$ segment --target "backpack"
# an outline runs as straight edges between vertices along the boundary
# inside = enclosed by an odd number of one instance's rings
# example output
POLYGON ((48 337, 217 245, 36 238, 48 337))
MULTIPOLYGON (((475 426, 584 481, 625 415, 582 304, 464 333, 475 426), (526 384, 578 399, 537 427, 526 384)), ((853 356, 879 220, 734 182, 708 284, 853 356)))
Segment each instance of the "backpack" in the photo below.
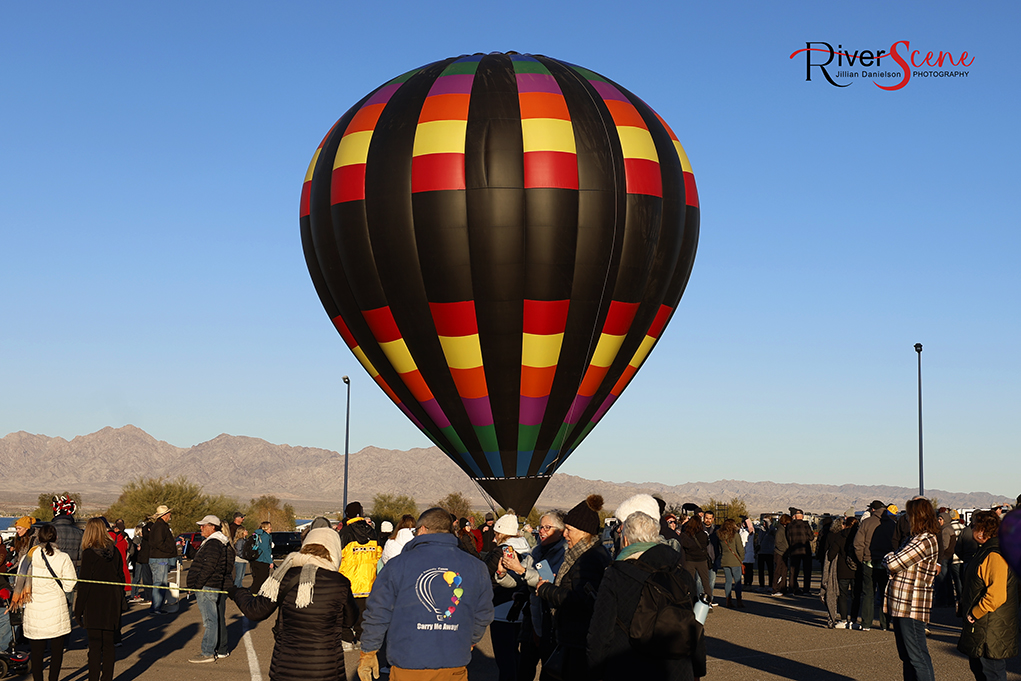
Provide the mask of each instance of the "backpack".
POLYGON ((642 583, 641 595, 628 628, 618 617, 617 624, 628 634, 631 646, 639 655, 660 659, 678 659, 695 655, 697 644, 703 635, 703 626, 696 620, 693 609, 694 594, 692 581, 687 572, 675 566, 667 569, 657 569, 638 560, 613 562, 613 567, 642 583))
POLYGON ((259 556, 259 541, 260 537, 257 534, 253 533, 243 541, 241 552, 241 558, 247 561, 256 561, 259 556))

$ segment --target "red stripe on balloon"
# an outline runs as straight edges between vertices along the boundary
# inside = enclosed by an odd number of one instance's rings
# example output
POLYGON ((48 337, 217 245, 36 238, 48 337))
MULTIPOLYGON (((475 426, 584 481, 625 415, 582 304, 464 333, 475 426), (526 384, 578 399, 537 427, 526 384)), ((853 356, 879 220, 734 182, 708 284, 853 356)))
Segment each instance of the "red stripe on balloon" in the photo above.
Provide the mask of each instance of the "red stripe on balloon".
POLYGON ((438 335, 446 337, 468 336, 478 334, 478 329, 474 301, 463 301, 450 303, 433 303, 429 304, 438 335))
POLYGON ((378 309, 362 311, 362 314, 371 330, 377 342, 384 343, 399 340, 402 336, 397 326, 393 316, 388 306, 377 308, 378 309))
POLYGON ((523 316, 523 332, 538 335, 545 335, 563 333, 566 326, 570 300, 545 301, 531 300, 525 299, 524 303, 523 316))
POLYGON ((624 158, 626 177, 627 193, 657 196, 662 198, 662 180, 659 162, 638 158, 624 158))
POLYGON ((457 153, 438 153, 412 157, 412 193, 430 191, 459 190, 465 189, 464 155, 457 153))
POLYGON ((577 155, 572 153, 551 151, 532 151, 523 154, 524 188, 561 188, 579 190, 577 159, 577 155))
POLYGON ((646 335, 656 338, 659 338, 673 311, 673 308, 665 305, 661 305, 651 326, 646 335))
POLYGON ((345 342, 352 349, 358 345, 353 335, 344 321, 341 316, 337 315, 332 321, 345 342))
POLYGON ((365 196, 365 164, 354 164, 339 167, 333 170, 331 178, 331 203, 336 204, 350 201, 363 200, 365 196))
POLYGON ((695 207, 699 206, 698 194, 696 184, 693 173, 688 172, 684 172, 683 175, 684 180, 686 205, 695 207))
POLYGON ((611 301, 605 322, 601 333, 617 336, 626 334, 632 322, 640 304, 639 302, 632 303, 628 303, 620 301, 611 301))
POLYGON ((305 217, 310 215, 310 196, 311 180, 303 183, 300 202, 300 217, 305 217))

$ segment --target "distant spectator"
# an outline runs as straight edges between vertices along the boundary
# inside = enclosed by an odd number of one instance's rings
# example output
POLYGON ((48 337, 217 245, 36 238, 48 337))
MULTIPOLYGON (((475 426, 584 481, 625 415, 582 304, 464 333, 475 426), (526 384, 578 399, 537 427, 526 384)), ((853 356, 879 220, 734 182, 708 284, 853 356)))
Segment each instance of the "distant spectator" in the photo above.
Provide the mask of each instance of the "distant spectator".
POLYGON ((355 650, 361 637, 363 614, 377 574, 377 564, 383 552, 378 545, 376 532, 363 515, 363 508, 359 502, 353 501, 345 509, 345 524, 339 535, 342 547, 341 573, 349 579, 357 610, 354 626, 343 634, 343 645, 345 650, 355 650))
POLYGON ((149 613, 158 615, 163 614, 162 606, 167 594, 168 578, 171 565, 176 564, 178 554, 176 544, 169 523, 172 518, 172 510, 165 505, 159 505, 151 522, 143 528, 143 537, 149 542, 150 550, 150 566, 152 573, 153 588, 152 604, 149 613))
POLYGON ((235 511, 231 521, 226 527, 225 533, 233 544, 236 539, 236 534, 239 529, 243 529, 243 523, 246 517, 241 511, 235 511))
POLYGON ((74 515, 77 511, 76 502, 70 497, 66 495, 52 497, 52 506, 54 517, 50 523, 56 530, 58 547, 71 559, 76 568, 80 565, 81 545, 83 530, 75 525, 74 515))
POLYGON ((870 555, 873 561, 880 561, 891 576, 886 592, 885 610, 892 620, 898 653, 903 665, 903 674, 905 681, 916 679, 923 681, 934 679, 933 665, 927 647, 925 628, 929 621, 932 602, 932 585, 938 566, 939 549, 936 537, 939 530, 932 504, 926 499, 913 499, 906 504, 911 528, 911 537, 900 550, 881 559, 875 554, 870 555))
MULTIPOLYGON (((93 680, 112 681, 116 656, 115 644, 119 638, 123 600, 123 593, 119 587, 85 581, 78 585, 74 608, 74 618, 86 629, 88 640, 88 656, 89 678, 93 680)), ((105 521, 101 518, 90 518, 87 523, 83 534, 80 579, 104 582, 118 582, 122 580, 122 558, 113 540, 107 532, 105 521)))
POLYGON ((70 557, 57 546, 58 536, 55 526, 43 523, 37 531, 38 546, 33 547, 24 558, 26 569, 24 582, 16 597, 24 608, 23 619, 23 631, 30 644, 32 670, 37 680, 41 681, 44 655, 48 643, 50 651, 49 681, 59 680, 63 654, 71 628, 66 595, 71 594, 75 586, 76 573, 70 557))
MULTIPOLYGON (((882 563, 884 556, 893 550, 892 534, 895 523, 887 513, 886 505, 877 499, 870 504, 867 517, 863 514, 854 542, 856 557, 862 572, 861 589, 861 628, 866 631, 870 630, 874 623, 876 597, 884 592, 888 577, 882 563)), ((888 624, 884 608, 880 608, 879 619, 881 629, 886 629, 888 624)))
POLYGON ((405 545, 414 538, 415 518, 409 514, 404 514, 396 527, 396 532, 393 537, 383 548, 381 559, 384 565, 394 557, 400 554, 405 545))
POLYGON ((592 624, 588 633, 588 651, 593 678, 603 679, 664 680, 674 681, 701 677, 706 674, 706 657, 704 636, 697 642, 694 656, 675 659, 665 659, 637 653, 632 647, 628 633, 633 616, 638 606, 644 581, 652 570, 670 571, 676 569, 688 588, 693 606, 696 598, 694 581, 686 570, 678 570, 679 555, 662 541, 658 521, 642 511, 634 511, 622 524, 622 551, 602 579, 595 602, 592 624))
POLYGON ((255 550, 255 557, 249 564, 253 579, 251 589, 253 593, 258 593, 262 585, 268 578, 274 567, 272 552, 272 540, 271 536, 272 528, 271 522, 267 520, 260 523, 260 527, 253 532, 253 539, 255 550))
POLYGON ((233 574, 233 558, 228 537, 221 530, 221 521, 217 516, 207 515, 197 523, 204 538, 200 547, 196 552, 187 577, 188 588, 197 589, 196 598, 204 629, 200 654, 188 661, 194 663, 212 662, 218 657, 226 657, 229 653, 225 616, 225 596, 218 592, 231 583, 229 576, 233 574))
POLYGON ((479 548, 480 555, 486 555, 494 548, 494 541, 493 526, 495 522, 495 515, 491 512, 486 512, 483 523, 478 528, 481 539, 481 545, 479 548))
POLYGON ((1017 575, 1009 568, 999 548, 999 518, 992 512, 978 511, 973 518, 973 537, 981 547, 965 569, 964 578, 967 625, 963 627, 957 649, 969 657, 969 665, 977 681, 989 679, 1006 679, 1006 660, 1018 655, 1018 600, 1019 592, 1017 575))
POLYGON ((600 520, 598 512, 602 507, 604 498, 594 493, 574 507, 565 518, 565 537, 568 546, 563 563, 553 583, 540 580, 537 590, 539 597, 549 604, 554 612, 554 630, 563 655, 563 681, 588 678, 588 664, 586 650, 587 635, 592 615, 595 597, 606 567, 611 563, 611 557, 598 538, 600 520))
POLYGON ((235 557, 233 571, 233 583, 236 588, 241 588, 249 561, 242 557, 245 542, 248 538, 248 531, 243 527, 239 527, 234 530, 234 537, 233 541, 235 557))
POLYGON ((812 528, 804 518, 804 512, 799 509, 794 509, 793 520, 786 528, 786 536, 788 547, 788 563, 790 567, 790 586, 794 595, 810 595, 810 590, 812 566, 812 555, 811 544, 814 534, 812 528), (803 579, 803 589, 798 589, 798 583, 799 572, 803 579))
POLYGON ((767 515, 761 522, 755 533, 755 542, 757 546, 758 580, 760 590, 764 590, 768 587, 772 589, 774 564, 775 536, 775 529, 767 515))
POLYGON ((735 520, 727 518, 717 533, 720 547, 721 559, 721 568, 724 574, 725 582, 724 591, 726 598, 726 607, 744 608, 742 600, 742 560, 744 553, 744 548, 735 520))
POLYGON ((789 585, 787 560, 788 546, 786 534, 786 529, 792 521, 791 516, 783 513, 777 522, 774 537, 774 572, 772 590, 772 596, 783 596, 788 590, 789 585))
POLYGON ((280 609, 274 628, 275 640, 269 674, 276 681, 334 681, 347 678, 343 649, 336 644, 343 630, 353 625, 355 608, 351 598, 350 581, 339 572, 341 547, 338 532, 326 527, 311 529, 305 536, 299 552, 290 554, 257 594, 248 589, 228 588, 231 597, 245 616, 256 621, 266 620, 280 609))
POLYGON ((708 566, 708 549, 709 537, 703 528, 703 522, 695 516, 682 526, 681 541, 685 556, 685 567, 696 583, 699 593, 708 593, 704 586, 710 582, 708 566))
POLYGON ((143 531, 145 524, 140 522, 135 528, 134 536, 131 541, 135 545, 134 556, 134 564, 132 574, 133 588, 130 602, 136 604, 144 604, 151 603, 151 596, 147 598, 151 590, 143 587, 152 585, 152 571, 149 563, 150 557, 150 544, 143 531))

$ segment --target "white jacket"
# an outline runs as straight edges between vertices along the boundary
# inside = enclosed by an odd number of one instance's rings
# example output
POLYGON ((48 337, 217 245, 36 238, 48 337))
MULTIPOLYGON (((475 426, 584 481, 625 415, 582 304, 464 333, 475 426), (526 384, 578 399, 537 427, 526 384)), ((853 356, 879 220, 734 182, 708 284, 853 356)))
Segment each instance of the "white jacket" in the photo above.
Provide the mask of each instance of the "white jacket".
POLYGON ((415 537, 414 530, 407 528, 401 528, 394 537, 388 540, 384 546, 381 558, 382 564, 386 564, 392 558, 400 554, 404 546, 415 537))
POLYGON ((61 581, 63 589, 54 580, 43 559, 43 548, 39 546, 32 550, 30 556, 25 559, 31 561, 32 591, 31 601, 26 604, 24 611, 23 625, 26 638, 38 640, 54 638, 71 633, 68 602, 65 592, 71 592, 76 585, 76 572, 69 556, 55 547, 53 555, 45 557, 53 571, 61 581))

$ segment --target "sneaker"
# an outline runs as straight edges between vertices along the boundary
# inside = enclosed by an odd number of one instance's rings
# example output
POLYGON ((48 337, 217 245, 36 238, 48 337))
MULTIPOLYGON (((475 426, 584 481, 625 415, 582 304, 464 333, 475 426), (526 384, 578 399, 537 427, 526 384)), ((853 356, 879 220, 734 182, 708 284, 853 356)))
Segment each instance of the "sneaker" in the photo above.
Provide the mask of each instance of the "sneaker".
POLYGON ((830 620, 828 620, 826 625, 828 629, 834 629, 838 626, 837 625, 834 621, 830 620))
POLYGON ((229 657, 230 653, 228 652, 224 652, 226 653, 217 653, 214 655, 217 659, 229 657))
POLYGON ((775 597, 779 597, 783 596, 783 593, 781 592, 773 592, 769 594, 771 595, 769 596, 775 597))
POLYGON ((134 596, 136 597, 129 598, 128 601, 129 603, 134 604, 141 603, 143 599, 139 596, 134 596))
POLYGON ((194 658, 190 659, 189 658, 189 662, 198 664, 205 663, 214 662, 216 658, 214 655, 207 656, 203 655, 200 655, 194 658))

